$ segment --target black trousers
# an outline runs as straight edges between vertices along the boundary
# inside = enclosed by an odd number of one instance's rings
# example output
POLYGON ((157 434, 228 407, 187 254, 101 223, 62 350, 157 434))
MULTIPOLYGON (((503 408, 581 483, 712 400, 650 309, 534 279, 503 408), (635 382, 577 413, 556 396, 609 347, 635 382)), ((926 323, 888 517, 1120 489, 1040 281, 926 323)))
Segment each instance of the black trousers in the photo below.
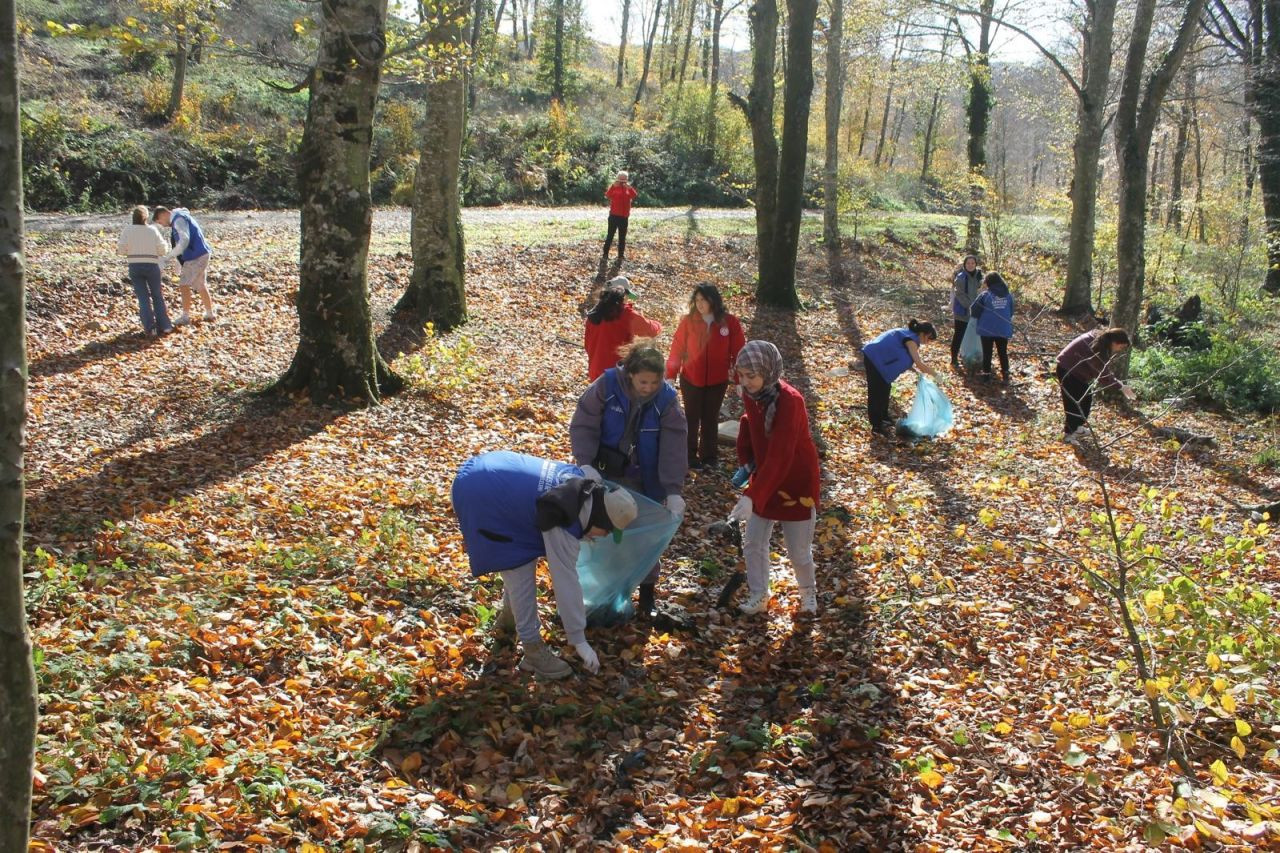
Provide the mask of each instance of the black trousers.
POLYGON ((950 344, 951 356, 951 360, 953 364, 957 363, 962 340, 968 324, 968 318, 963 319, 955 319, 954 324, 953 337, 950 344))
POLYGON ((1008 338, 999 337, 981 336, 983 352, 983 373, 991 374, 993 347, 997 351, 1004 380, 1009 379, 1008 338))
POLYGON ((1059 381, 1065 416, 1065 434, 1072 434, 1088 420, 1093 400, 1092 384, 1066 374, 1058 367, 1056 374, 1059 381))
POLYGON ((891 384, 885 379, 868 359, 864 357, 864 364, 867 383, 867 407, 868 419, 872 429, 878 429, 882 423, 888 420, 888 413, 891 389, 891 384))
POLYGON ((681 375, 680 382, 685 414, 688 422, 688 459, 691 464, 700 461, 707 464, 715 463, 718 458, 718 436, 719 414, 727 389, 728 382, 707 386, 696 386, 681 375))
POLYGON ((620 215, 610 214, 608 218, 607 234, 603 252, 603 256, 607 259, 616 232, 618 240, 618 259, 623 261, 625 254, 625 246, 629 217, 620 215))

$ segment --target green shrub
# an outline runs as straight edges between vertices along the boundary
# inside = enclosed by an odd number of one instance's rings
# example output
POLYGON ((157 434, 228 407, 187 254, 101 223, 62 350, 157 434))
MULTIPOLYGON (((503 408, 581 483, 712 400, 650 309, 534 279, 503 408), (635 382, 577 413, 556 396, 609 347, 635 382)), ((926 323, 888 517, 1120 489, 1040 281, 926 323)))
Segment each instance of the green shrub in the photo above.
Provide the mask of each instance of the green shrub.
POLYGON ((1210 349, 1196 351, 1157 345, 1135 352, 1131 360, 1131 372, 1138 390, 1145 396, 1157 398, 1190 397, 1204 404, 1230 410, 1269 413, 1280 410, 1280 358, 1274 346, 1250 338, 1234 337, 1227 333, 1216 333, 1212 337, 1210 349))

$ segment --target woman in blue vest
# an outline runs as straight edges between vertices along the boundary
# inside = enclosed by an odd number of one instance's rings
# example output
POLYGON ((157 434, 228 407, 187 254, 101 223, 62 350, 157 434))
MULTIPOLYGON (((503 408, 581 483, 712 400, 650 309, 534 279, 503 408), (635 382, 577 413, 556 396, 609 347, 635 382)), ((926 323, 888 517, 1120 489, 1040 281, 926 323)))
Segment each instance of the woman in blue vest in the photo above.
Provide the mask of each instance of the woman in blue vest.
MULTIPOLYGON (((664 382, 666 359, 650 339, 642 339, 618 350, 622 360, 618 367, 608 369, 582 394, 569 428, 573 455, 588 477, 598 480, 605 478, 633 489, 666 506, 675 515, 683 517, 685 505, 681 493, 688 472, 687 423, 675 389, 664 382)), ((638 612, 644 616, 652 615, 660 565, 656 564, 640 586, 638 612)))
POLYGON ((199 222, 183 207, 171 209, 159 205, 153 212, 153 221, 171 230, 172 249, 162 258, 162 265, 175 260, 179 265, 179 286, 182 303, 182 312, 173 324, 180 326, 189 324, 193 289, 199 293, 204 309, 203 320, 211 322, 216 319, 214 307, 207 285, 207 270, 211 251, 199 222))
POLYGON ((981 337, 983 353, 983 377, 988 382, 992 380, 992 363, 993 347, 997 350, 1002 372, 1004 385, 1010 382, 1008 352, 1008 344, 1013 332, 1012 319, 1014 311, 1014 300, 1005 281, 998 272, 990 272, 983 279, 984 289, 971 306, 971 313, 977 324, 977 331, 981 337))
POLYGON ((907 327, 888 330, 862 347, 868 390, 867 413, 873 431, 889 436, 893 435, 893 426, 887 417, 892 383, 903 373, 912 368, 937 379, 936 374, 924 364, 920 357, 919 346, 936 340, 937 334, 933 324, 912 319, 907 327))
POLYGON ((599 671, 599 658, 585 638, 586 617, 583 594, 576 568, 581 540, 613 533, 616 538, 635 518, 638 511, 633 497, 626 490, 592 481, 576 466, 501 450, 472 457, 460 468, 452 484, 452 500, 467 551, 473 578, 498 571, 503 577, 504 613, 512 613, 523 651, 520 668, 546 678, 559 679, 570 675, 571 667, 542 642, 536 600, 536 563, 544 555, 550 571, 558 610, 567 638, 591 673, 599 671))

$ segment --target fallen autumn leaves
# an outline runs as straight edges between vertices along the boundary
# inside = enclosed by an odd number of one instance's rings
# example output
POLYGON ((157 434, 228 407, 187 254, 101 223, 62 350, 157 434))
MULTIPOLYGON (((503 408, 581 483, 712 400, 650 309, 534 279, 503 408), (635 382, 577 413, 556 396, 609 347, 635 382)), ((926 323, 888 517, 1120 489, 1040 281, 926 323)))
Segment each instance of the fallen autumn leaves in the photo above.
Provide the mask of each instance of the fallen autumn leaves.
MULTIPOLYGON (((42 849, 238 847, 329 849, 419 847, 941 849, 1024 845, 1121 847, 1172 835, 1185 845, 1276 842, 1264 803, 1276 797, 1275 718, 1258 695, 1252 748, 1225 780, 1202 778, 1224 801, 1178 797, 1173 774, 1130 709, 1131 688, 1103 678, 1124 645, 1104 602, 1034 542, 1080 553, 1070 522, 1100 463, 1059 444, 1056 392, 1027 348, 1050 350, 1070 333, 1054 319, 1027 324, 1028 337, 1013 342, 1017 385, 1007 390, 950 383, 959 428, 944 441, 912 447, 872 444, 863 418, 864 382, 848 368, 861 341, 913 314, 936 315, 949 265, 927 251, 891 258, 874 250, 835 287, 815 252, 798 276, 810 310, 795 315, 754 309, 750 239, 634 235, 632 273, 645 313, 672 329, 694 282, 716 281, 753 336, 776 341, 788 362, 788 378, 808 395, 828 477, 816 540, 821 616, 794 621, 790 572, 774 573, 782 591, 767 618, 727 619, 709 607, 736 559, 729 545, 704 534, 733 504, 726 471, 694 474, 687 520, 671 550, 662 594, 695 615, 700 635, 650 633, 638 624, 591 635, 604 663, 601 675, 542 685, 515 674, 515 655, 486 631, 498 587, 470 581, 446 494, 453 471, 470 453, 501 448, 566 457, 568 418, 586 374, 577 308, 586 299, 596 245, 526 245, 469 257, 470 325, 443 338, 386 333, 382 345, 414 387, 379 408, 351 413, 253 396, 285 368, 295 335, 296 232, 251 222, 221 227, 212 279, 224 317, 150 344, 133 336, 132 301, 106 240, 91 234, 39 234, 30 245, 32 393, 29 596, 43 701, 35 834, 42 849)), ((1253 498, 1278 478, 1249 466, 1249 441, 1221 451, 1171 449, 1136 434, 1121 439, 1105 469, 1121 502, 1135 509, 1141 484, 1180 489, 1195 513, 1222 514, 1215 488, 1253 498)), ((399 235, 383 235, 369 277, 376 311, 383 319, 408 278, 399 235)), ((1265 580, 1276 588, 1276 544, 1263 533, 1265 580)), ((1224 433, 1241 428, 1202 415, 1196 431, 1224 433)), ((1098 427, 1120 435, 1122 416, 1103 407, 1098 427)))

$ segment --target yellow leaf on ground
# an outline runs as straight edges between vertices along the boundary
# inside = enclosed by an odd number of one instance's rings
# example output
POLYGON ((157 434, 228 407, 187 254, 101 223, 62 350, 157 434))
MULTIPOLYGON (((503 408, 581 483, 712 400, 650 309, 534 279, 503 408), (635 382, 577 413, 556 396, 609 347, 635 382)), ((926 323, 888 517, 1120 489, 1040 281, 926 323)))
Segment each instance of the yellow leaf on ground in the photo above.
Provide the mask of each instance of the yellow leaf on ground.
POLYGON ((1225 765, 1220 759, 1214 761, 1209 768, 1214 779, 1217 784, 1221 785, 1226 783, 1229 775, 1225 765))
POLYGON ((933 770, 928 770, 919 774, 919 782, 930 789, 934 789, 941 785, 944 780, 941 774, 933 770))

